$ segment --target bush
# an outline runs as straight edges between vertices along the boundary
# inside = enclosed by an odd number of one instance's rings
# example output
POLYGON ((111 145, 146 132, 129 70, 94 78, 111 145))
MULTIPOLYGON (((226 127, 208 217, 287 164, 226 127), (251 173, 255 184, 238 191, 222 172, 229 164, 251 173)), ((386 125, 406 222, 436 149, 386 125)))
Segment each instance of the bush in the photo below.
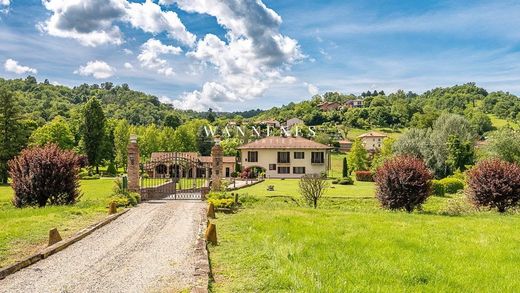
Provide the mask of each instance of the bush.
POLYGON ((109 175, 113 176, 117 175, 117 170, 114 164, 115 163, 110 162, 107 168, 107 175, 109 175))
POLYGON ((342 178, 338 183, 341 185, 352 185, 354 184, 353 179, 349 177, 344 177, 346 178, 342 178))
POLYGON ((441 197, 445 196, 445 186, 438 180, 432 180, 432 195, 441 197))
POLYGON ((356 180, 359 181, 372 182, 374 181, 373 174, 371 171, 357 171, 355 172, 356 180))
POLYGON ((123 184, 122 179, 119 178, 114 181, 114 186, 112 194, 110 201, 115 201, 117 206, 120 207, 136 206, 141 200, 140 194, 132 192, 129 192, 129 190, 123 188, 123 184))
POLYGON ((520 200, 520 168, 518 165, 499 160, 494 159, 480 162, 467 173, 467 193, 468 197, 473 204, 478 207, 484 207, 495 208, 502 213, 508 209, 517 205, 520 200))
POLYGON ((35 206, 43 207, 48 204, 57 205, 74 204, 80 197, 78 176, 79 170, 80 158, 75 152, 61 149, 56 145, 50 143, 50 145, 23 150, 20 155, 16 157, 9 162, 9 172, 12 179, 12 185, 15 195, 12 201, 16 207, 35 206))
POLYGON ((422 205, 431 193, 431 180, 432 176, 425 165, 423 161, 416 158, 404 156, 398 156, 385 162, 377 171, 375 176, 375 180, 377 187, 377 191, 376 195, 381 204, 385 208, 394 210, 403 209, 409 212, 422 205))
POLYGON ((208 194, 208 199, 206 200, 210 203, 213 203, 214 207, 217 208, 230 208, 234 207, 234 197, 229 194, 225 192, 212 192, 208 194))
POLYGON ((340 180, 341 179, 334 179, 330 182, 333 184, 339 184, 340 180))
POLYGON ((464 181, 461 180, 456 178, 446 178, 439 180, 439 183, 443 184, 445 189, 445 192, 449 194, 454 194, 458 192, 459 191, 464 189, 464 181))

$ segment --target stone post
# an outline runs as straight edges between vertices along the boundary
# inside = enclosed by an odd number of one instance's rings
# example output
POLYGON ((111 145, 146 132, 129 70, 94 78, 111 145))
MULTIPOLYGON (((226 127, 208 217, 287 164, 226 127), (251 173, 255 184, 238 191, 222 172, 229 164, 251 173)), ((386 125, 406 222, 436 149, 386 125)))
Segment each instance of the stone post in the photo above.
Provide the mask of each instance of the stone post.
POLYGON ((222 165, 223 159, 223 150, 221 146, 220 145, 220 139, 217 135, 215 138, 215 144, 212 148, 211 150, 212 164, 212 181, 211 190, 214 191, 220 191, 221 187, 222 170, 223 164, 222 165))
POLYGON ((128 147, 128 183, 129 191, 134 192, 139 192, 139 183, 140 167, 140 163, 139 150, 137 142, 137 135, 130 135, 130 141, 128 147))

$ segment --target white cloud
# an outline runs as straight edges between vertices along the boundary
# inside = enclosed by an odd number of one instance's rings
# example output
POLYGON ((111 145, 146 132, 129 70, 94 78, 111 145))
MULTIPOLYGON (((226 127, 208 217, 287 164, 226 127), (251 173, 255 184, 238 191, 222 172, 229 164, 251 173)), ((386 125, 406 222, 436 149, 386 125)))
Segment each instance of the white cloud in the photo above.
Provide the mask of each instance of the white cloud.
POLYGON ((316 86, 310 83, 304 83, 307 87, 307 89, 308 93, 312 96, 319 94, 319 88, 316 86))
POLYGON ((170 11, 164 12, 159 5, 155 4, 152 0, 148 0, 144 3, 135 3, 124 0, 42 0, 46 9, 53 13, 45 22, 41 22, 36 26, 43 32, 58 37, 75 39, 85 46, 97 46, 103 44, 112 44, 119 45, 123 43, 123 36, 116 22, 123 22, 130 23, 133 27, 141 29, 146 32, 157 34, 166 31, 169 37, 191 46, 197 37, 187 31, 175 12, 170 11))
POLYGON ((132 64, 128 62, 125 62, 124 64, 124 68, 129 69, 133 69, 134 68, 132 64))
POLYGON ((293 64, 304 57, 300 51, 297 41, 281 34, 278 30, 282 20, 280 16, 259 1, 208 0, 204 1, 172 0, 160 0, 159 4, 171 4, 175 2, 181 10, 214 16, 219 24, 227 30, 226 40, 222 40, 214 34, 208 34, 196 44, 196 48, 186 54, 197 61, 214 67, 220 76, 215 80, 204 83, 201 90, 194 91, 183 95, 173 104, 177 107, 187 109, 204 110, 209 107, 220 108, 216 103, 242 101, 260 97, 274 83, 283 83, 294 82, 296 78, 284 76, 284 72, 293 64))
POLYGON ((169 66, 168 62, 165 60, 160 58, 161 55, 168 54, 177 55, 182 52, 182 48, 162 44, 162 42, 156 39, 151 38, 145 43, 141 47, 141 52, 137 58, 140 62, 142 67, 152 70, 154 70, 160 74, 170 76, 175 74, 173 68, 169 66))
POLYGON ((37 74, 37 70, 33 68, 27 66, 23 66, 18 64, 18 61, 11 59, 7 59, 4 64, 4 67, 5 71, 14 73, 19 74, 25 74, 29 73, 33 74, 37 74))
POLYGON ((78 74, 84 76, 92 76, 97 79, 105 79, 110 77, 114 75, 115 71, 115 69, 103 61, 96 60, 94 61, 89 61, 85 66, 81 66, 78 70, 74 71, 74 74, 78 74))
POLYGON ((124 48, 123 51, 126 55, 132 55, 133 53, 133 51, 127 48, 124 48))
POLYGON ((10 4, 10 0, 0 0, 0 5, 7 6, 11 5, 10 4))

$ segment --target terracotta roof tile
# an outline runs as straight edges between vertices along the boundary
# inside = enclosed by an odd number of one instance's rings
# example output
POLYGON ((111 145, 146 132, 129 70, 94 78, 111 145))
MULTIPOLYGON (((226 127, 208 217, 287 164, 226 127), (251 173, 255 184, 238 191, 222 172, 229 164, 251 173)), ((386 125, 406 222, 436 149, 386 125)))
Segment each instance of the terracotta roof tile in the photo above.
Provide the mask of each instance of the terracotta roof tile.
POLYGON ((387 137, 387 135, 379 132, 372 131, 372 132, 365 133, 361 135, 357 136, 360 138, 367 137, 387 137))
POLYGON ((287 137, 273 136, 260 139, 238 147, 238 149, 332 149, 329 146, 307 139, 300 137, 287 137))

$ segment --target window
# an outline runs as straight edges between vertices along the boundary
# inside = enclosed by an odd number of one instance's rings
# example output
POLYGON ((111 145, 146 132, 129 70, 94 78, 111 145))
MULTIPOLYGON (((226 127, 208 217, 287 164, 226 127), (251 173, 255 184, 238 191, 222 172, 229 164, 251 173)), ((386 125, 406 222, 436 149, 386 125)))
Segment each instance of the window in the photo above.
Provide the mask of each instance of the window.
POLYGON ((225 169, 225 177, 230 177, 230 169, 231 168, 227 167, 225 169))
POLYGON ((278 174, 290 174, 290 167, 278 167, 278 174))
POLYGON ((269 164, 269 170, 276 170, 276 164, 269 164))
POLYGON ((258 152, 256 151, 248 151, 248 162, 258 162, 258 152))
POLYGON ((305 167, 293 167, 293 174, 305 174, 305 167))
POLYGON ((324 152, 312 152, 312 154, 311 163, 318 164, 323 164, 324 162, 324 152))
POLYGON ((294 159, 304 159, 304 154, 306 153, 302 152, 294 152, 294 159))
POLYGON ((278 158, 277 162, 280 163, 290 163, 290 152, 278 152, 278 158))

